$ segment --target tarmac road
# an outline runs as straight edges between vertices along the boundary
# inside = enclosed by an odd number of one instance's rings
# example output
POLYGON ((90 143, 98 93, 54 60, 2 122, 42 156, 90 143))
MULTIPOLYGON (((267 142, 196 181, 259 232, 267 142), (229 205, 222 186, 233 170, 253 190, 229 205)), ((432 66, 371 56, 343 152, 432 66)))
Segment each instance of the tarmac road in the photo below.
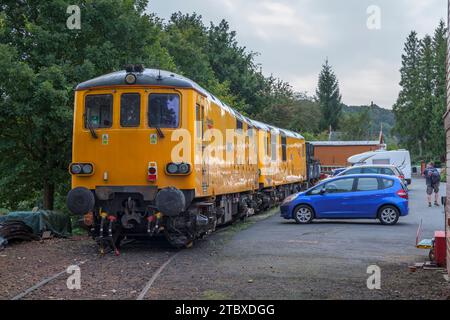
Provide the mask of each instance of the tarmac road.
MULTIPOLYGON (((153 299, 221 299, 225 298, 236 299, 446 299, 449 295, 448 286, 443 279, 443 272, 419 270, 414 273, 410 272, 408 266, 418 262, 427 261, 428 251, 415 248, 416 233, 421 220, 423 221, 423 237, 432 238, 435 230, 444 230, 444 218, 443 207, 428 208, 425 192, 425 183, 423 179, 414 179, 410 189, 410 215, 401 219, 396 226, 384 226, 374 220, 338 221, 318 221, 310 225, 299 225, 283 219, 277 214, 263 221, 258 222, 246 229, 228 236, 220 235, 213 235, 206 241, 183 253, 168 267, 155 285, 154 291, 146 298, 153 299), (374 264, 381 268, 381 290, 368 290, 367 285, 367 267, 374 264)), ((441 184, 442 188, 441 193, 445 194, 445 185, 441 184)))

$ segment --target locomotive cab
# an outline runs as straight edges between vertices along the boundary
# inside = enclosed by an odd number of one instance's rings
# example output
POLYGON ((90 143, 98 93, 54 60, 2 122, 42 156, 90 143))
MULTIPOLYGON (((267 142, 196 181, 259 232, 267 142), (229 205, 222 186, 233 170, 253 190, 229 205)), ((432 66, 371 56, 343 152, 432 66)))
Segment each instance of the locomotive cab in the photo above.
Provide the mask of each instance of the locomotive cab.
POLYGON ((187 210, 195 195, 195 169, 192 150, 193 138, 189 135, 183 135, 178 139, 174 139, 173 132, 193 132, 195 112, 186 107, 196 98, 197 94, 186 81, 168 74, 147 70, 140 72, 119 72, 97 78, 81 84, 76 88, 73 135, 73 159, 69 169, 72 179, 72 190, 68 193, 67 203, 71 212, 78 215, 86 215, 87 224, 91 224, 93 234, 103 234, 100 229, 107 230, 109 221, 124 235, 147 235, 159 232, 163 217, 175 217, 187 210), (181 141, 184 145, 183 154, 171 155, 181 141), (172 158, 179 158, 175 163, 172 158))

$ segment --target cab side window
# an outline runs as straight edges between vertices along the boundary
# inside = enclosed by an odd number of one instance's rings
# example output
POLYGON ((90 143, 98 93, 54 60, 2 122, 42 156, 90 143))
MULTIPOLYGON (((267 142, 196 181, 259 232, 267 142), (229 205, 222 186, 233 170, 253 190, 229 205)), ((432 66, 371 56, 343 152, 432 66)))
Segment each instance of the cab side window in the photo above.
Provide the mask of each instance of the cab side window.
POLYGON ((111 128, 112 124, 113 96, 110 94, 100 94, 98 95, 87 95, 85 98, 85 113, 84 117, 85 123, 85 128, 111 128))
POLYGON ((148 117, 149 126, 153 128, 175 128, 179 127, 180 119, 180 96, 177 94, 150 94, 149 98, 148 117))
POLYGON ((121 94, 120 119, 120 125, 123 127, 138 127, 140 124, 140 94, 136 93, 129 94, 121 94))

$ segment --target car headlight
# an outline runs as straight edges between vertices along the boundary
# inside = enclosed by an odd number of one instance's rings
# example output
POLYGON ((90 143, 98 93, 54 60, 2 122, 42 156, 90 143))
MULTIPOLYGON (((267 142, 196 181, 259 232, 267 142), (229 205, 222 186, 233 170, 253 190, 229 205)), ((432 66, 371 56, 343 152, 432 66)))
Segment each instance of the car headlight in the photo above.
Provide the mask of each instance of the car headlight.
POLYGON ((298 194, 295 194, 291 195, 285 198, 286 199, 282 202, 285 203, 289 202, 297 198, 298 194))

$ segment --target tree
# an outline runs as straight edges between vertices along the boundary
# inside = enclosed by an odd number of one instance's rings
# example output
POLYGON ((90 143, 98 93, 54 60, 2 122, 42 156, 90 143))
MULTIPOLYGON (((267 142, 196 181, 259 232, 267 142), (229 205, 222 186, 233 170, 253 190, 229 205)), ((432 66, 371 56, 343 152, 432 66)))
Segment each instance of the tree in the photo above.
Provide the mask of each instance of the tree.
POLYGON ((144 14, 147 1, 130 1, 110 0, 84 1, 80 3, 83 16, 81 30, 68 30, 66 26, 66 9, 72 3, 67 0, 53 0, 47 1, 26 0, 22 1, 5 1, 1 3, 0 44, 0 71, 3 80, 0 85, 0 153, 7 156, 0 157, 0 190, 9 190, 0 194, 1 206, 17 207, 18 202, 24 200, 34 200, 39 193, 45 209, 53 209, 55 191, 63 195, 69 187, 69 176, 67 169, 70 159, 74 86, 97 75, 121 69, 126 63, 137 62, 174 69, 173 61, 166 49, 162 48, 160 22, 151 15, 144 14))
POLYGON ((418 154, 422 153, 421 143, 422 143, 420 127, 418 123, 421 118, 420 112, 418 112, 418 107, 421 99, 420 94, 421 91, 420 86, 419 59, 419 47, 420 43, 416 32, 412 31, 409 35, 405 44, 404 51, 402 55, 402 66, 400 70, 401 76, 400 86, 402 87, 397 101, 393 107, 393 111, 396 118, 396 124, 394 129, 400 138, 400 143, 409 149, 413 153, 418 154))
POLYGON ((345 141, 360 140, 370 140, 371 117, 368 109, 362 109, 360 112, 347 114, 342 118, 341 123, 341 130, 342 134, 341 139, 345 141))
POLYGON ((446 148, 446 139, 443 117, 446 111, 447 95, 447 89, 446 80, 447 72, 446 68, 447 64, 447 30, 445 26, 445 22, 441 20, 436 30, 432 41, 433 59, 432 69, 434 81, 434 100, 433 107, 431 111, 433 119, 430 132, 431 133, 430 148, 433 155, 441 158, 445 158, 446 148))
POLYGON ((433 112, 435 84, 433 69, 433 55, 432 40, 430 36, 426 35, 420 42, 419 46, 418 69, 418 73, 419 79, 418 83, 420 91, 417 100, 417 104, 414 108, 414 114, 418 115, 415 119, 411 119, 414 123, 417 134, 416 138, 418 142, 419 150, 419 155, 429 154, 431 135, 430 124, 433 120, 433 112))
POLYGON ((396 119, 395 131, 400 138, 400 145, 409 149, 413 155, 425 159, 441 159, 445 154, 445 134, 443 116, 446 110, 446 65, 447 41, 445 24, 442 20, 435 31, 433 38, 427 35, 420 41, 415 31, 411 32, 407 39, 402 57, 401 80, 400 84, 402 88, 393 109, 396 119))
POLYGON ((339 84, 337 79, 327 59, 324 64, 319 76, 318 87, 316 91, 317 100, 318 100, 322 114, 322 118, 320 122, 320 126, 321 130, 326 130, 330 127, 334 130, 336 130, 338 126, 338 123, 342 108, 341 103, 341 97, 339 89, 339 84))

